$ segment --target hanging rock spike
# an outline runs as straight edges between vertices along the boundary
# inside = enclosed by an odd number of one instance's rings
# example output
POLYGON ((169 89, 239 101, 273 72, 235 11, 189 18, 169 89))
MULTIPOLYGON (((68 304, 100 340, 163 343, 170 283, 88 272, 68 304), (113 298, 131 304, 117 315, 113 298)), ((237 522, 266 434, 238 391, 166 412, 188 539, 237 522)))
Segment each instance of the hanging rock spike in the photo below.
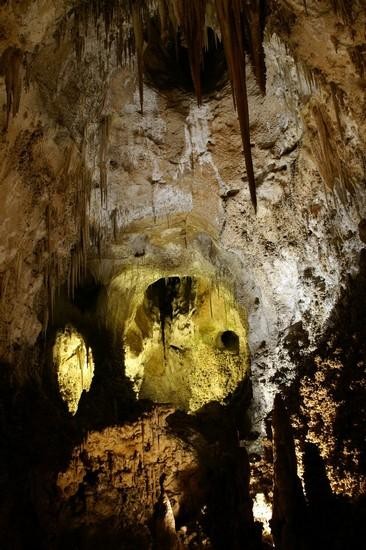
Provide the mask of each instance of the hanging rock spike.
MULTIPOLYGON (((166 33, 169 25, 177 32, 181 29, 187 46, 191 74, 198 105, 202 103, 202 93, 201 72, 206 36, 205 20, 207 4, 207 0, 92 0, 82 2, 72 10, 74 17, 73 41, 78 61, 83 55, 85 39, 88 32, 88 26, 92 20, 97 30, 99 17, 104 19, 105 39, 104 43, 106 48, 111 46, 110 35, 114 35, 118 65, 128 63, 136 55, 137 63, 140 106, 143 114, 143 63, 144 41, 144 19, 155 12, 160 18, 162 34, 166 33), (129 30, 122 28, 125 21, 131 22, 129 30)), ((265 67, 263 45, 263 36, 266 7, 266 0, 214 0, 231 83, 234 105, 238 113, 242 142, 251 198, 255 211, 257 207, 256 190, 249 132, 249 116, 246 80, 245 53, 249 53, 255 77, 261 92, 265 93, 265 67)), ((332 0, 335 8, 339 11, 345 3, 340 0, 332 0)))
POLYGON ((231 83, 234 105, 238 113, 246 167, 249 185, 251 200, 256 212, 257 210, 257 203, 255 179, 252 160, 250 138, 248 101, 246 83, 246 63, 243 32, 242 33, 244 4, 243 0, 216 0, 216 9, 221 31, 221 35, 225 53, 231 83))
POLYGON ((182 28, 187 47, 191 74, 195 92, 199 106, 202 102, 202 92, 201 71, 204 45, 205 41, 205 19, 207 0, 196 0, 193 2, 190 0, 179 0, 178 7, 179 21, 182 28))
POLYGON ((144 101, 143 92, 143 54, 144 44, 143 31, 142 8, 140 2, 136 0, 132 2, 132 21, 135 40, 135 46, 137 59, 138 71, 138 75, 139 91, 141 112, 143 115, 143 99, 144 101))
POLYGON ((263 95, 265 94, 266 78, 266 72, 264 50, 263 46, 265 18, 266 12, 266 5, 265 0, 251 0, 251 2, 247 3, 244 13, 246 24, 246 29, 248 44, 248 48, 255 77, 258 85, 263 95))

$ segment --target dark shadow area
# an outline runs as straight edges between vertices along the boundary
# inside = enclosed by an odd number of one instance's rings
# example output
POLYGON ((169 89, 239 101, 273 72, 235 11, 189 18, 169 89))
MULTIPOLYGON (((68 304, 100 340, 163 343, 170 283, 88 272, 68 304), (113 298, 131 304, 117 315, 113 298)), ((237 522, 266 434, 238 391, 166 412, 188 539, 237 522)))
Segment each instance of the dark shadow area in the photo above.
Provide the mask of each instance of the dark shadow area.
MULTIPOLYGON (((59 546, 58 520, 59 502, 56 480, 58 473, 68 466, 74 448, 82 443, 88 432, 135 419, 152 405, 146 402, 137 402, 129 380, 124 375, 123 349, 117 345, 114 337, 105 327, 96 321, 95 309, 100 289, 90 287, 76 291, 74 301, 67 300, 61 292, 55 307, 55 316, 46 338, 40 337, 33 350, 29 350, 28 378, 20 382, 13 374, 16 369, 14 365, 1 365, 0 372, 0 524, 1 548, 5 550, 16 550, 64 548, 79 548, 79 540, 88 541, 89 533, 77 532, 72 543, 69 538, 66 546, 59 546), (57 331, 64 327, 67 322, 78 330, 92 350, 95 364, 95 371, 90 391, 82 394, 77 414, 72 417, 60 395, 56 370, 53 364, 52 349, 57 331)), ((101 540, 97 533, 92 532, 85 548, 99 548, 98 543, 94 546, 92 540, 101 540)), ((113 533, 102 546, 113 548, 113 533)))
POLYGON ((146 550, 149 546, 149 532, 141 532, 138 536, 135 531, 131 532, 126 528, 116 527, 114 520, 110 521, 104 521, 97 525, 86 525, 81 527, 76 530, 71 530, 62 534, 57 544, 57 548, 61 550, 114 550, 118 549, 129 550, 146 550))
POLYGON ((239 339, 238 335, 234 332, 230 330, 227 330, 221 334, 221 342, 225 349, 235 354, 239 354, 239 339))
POLYGON ((366 495, 362 483, 366 473, 366 248, 360 253, 359 272, 354 276, 349 278, 347 286, 335 307, 324 335, 316 350, 307 354, 302 351, 302 344, 307 337, 302 328, 292 335, 288 342, 290 355, 297 364, 299 375, 292 387, 284 390, 290 413, 297 418, 294 434, 304 455, 304 476, 312 541, 312 548, 341 550, 362 548, 366 539, 366 495), (342 486, 349 487, 350 495, 332 492, 326 471, 331 466, 334 478, 340 480, 342 486), (304 443, 311 428, 313 438, 326 449, 323 460, 316 445, 304 443), (301 383, 306 376, 306 387, 301 383), (309 427, 309 414, 313 420, 309 427))
POLYGON ((11 379, 13 366, 1 365, 0 397, 1 409, 0 500, 0 521, 1 547, 5 549, 18 550, 38 548, 41 550, 50 548, 48 539, 54 527, 54 510, 48 505, 55 496, 55 476, 68 462, 73 447, 78 438, 76 430, 59 395, 58 389, 47 375, 32 378, 21 387, 11 379))
POLYGON ((51 355, 53 345, 57 331, 62 330, 68 324, 75 328, 83 337, 87 346, 91 349, 94 361, 94 374, 89 392, 84 391, 80 399, 77 412, 73 420, 77 426, 79 431, 85 433, 92 430, 101 430, 109 425, 118 424, 134 419, 149 406, 147 402, 137 402, 130 379, 125 375, 124 353, 122 339, 108 328, 98 316, 97 311, 97 305, 101 294, 105 292, 104 287, 90 283, 76 290, 74 298, 70 300, 63 292, 56 303, 53 324, 48 334, 48 343, 49 353, 48 364, 52 365, 51 369, 56 377, 51 355))
POLYGON ((312 443, 304 443, 303 461, 305 496, 297 472, 297 460, 294 443, 293 433, 288 412, 279 393, 276 397, 272 418, 274 455, 274 482, 273 513, 271 525, 276 548, 283 550, 355 550, 363 547, 366 534, 366 497, 353 500, 333 493, 327 476, 325 464, 316 445, 312 443))
POLYGON ((309 529, 312 541, 311 548, 321 549, 330 548, 336 550, 355 549, 363 547, 366 535, 366 498, 359 499, 355 502, 351 502, 346 498, 333 494, 326 473, 325 465, 317 447, 313 444, 306 444, 304 455, 304 473, 305 489, 308 503, 309 529))
MULTIPOLYGON (((167 419, 171 430, 183 440, 191 443, 197 451, 202 472, 205 504, 200 519, 204 531, 210 538, 213 548, 222 549, 236 549, 245 548, 252 550, 264 548, 261 538, 261 525, 254 522, 252 511, 252 503, 249 493, 250 468, 247 452, 241 445, 240 438, 248 436, 250 425, 246 414, 251 398, 251 389, 250 380, 246 378, 225 406, 217 402, 208 403, 193 416, 181 411, 177 411, 167 419)), ((183 511, 177 520, 177 527, 186 524, 190 518, 185 516, 183 511)))
POLYGON ((159 279, 148 287, 145 295, 146 313, 155 311, 158 312, 158 320, 160 324, 163 347, 165 351, 166 345, 166 340, 165 333, 166 323, 173 320, 174 315, 181 314, 186 315, 192 309, 195 297, 195 280, 191 277, 168 277, 159 279))
MULTIPOLYGON (((0 521, 1 547, 5 550, 56 550, 114 548, 145 549, 157 535, 156 523, 138 530, 124 524, 117 510, 110 519, 94 523, 83 522, 89 497, 96 489, 103 464, 97 469, 87 465, 87 455, 81 456, 87 471, 73 497, 63 502, 56 483, 58 474, 71 466, 74 448, 82 448, 89 435, 114 426, 122 426, 128 422, 140 422, 144 413, 153 409, 152 402, 137 401, 130 382, 125 375, 122 342, 97 318, 98 301, 104 289, 91 283, 77 290, 72 301, 61 292, 55 306, 54 320, 45 340, 40 338, 32 355, 31 376, 21 387, 12 377, 11 366, 4 366, 0 371, 0 423, 2 444, 0 455, 0 521), (53 364, 52 349, 57 332, 67 325, 73 326, 83 337, 87 346, 91 347, 95 365, 94 376, 89 392, 83 393, 75 417, 70 414, 60 395, 56 370, 53 364), (67 524, 67 517, 77 520, 67 524)), ((209 536, 215 548, 261 548, 261 529, 253 521, 249 491, 249 466, 246 451, 240 447, 239 437, 249 428, 245 412, 251 398, 250 382, 248 377, 225 405, 210 403, 193 416, 179 411, 169 417, 169 430, 185 445, 194 449, 197 456, 195 471, 188 470, 182 481, 183 499, 176 525, 177 530, 186 525, 195 533, 194 544, 199 548, 209 536)), ((193 290, 192 280, 188 277, 164 280, 151 287, 149 297, 163 315, 171 315, 171 305, 178 295, 182 308, 189 308, 193 290)), ((126 497, 122 491, 119 505, 123 508, 126 497)))
MULTIPOLYGON (((167 35, 163 36, 160 27, 160 23, 157 18, 152 18, 147 30, 147 46, 144 53, 144 77, 147 84, 161 92, 165 92, 176 89, 194 95, 194 89, 188 55, 188 51, 180 34, 176 35, 174 30, 170 29, 167 35)), ((220 89, 228 82, 227 69, 223 46, 210 28, 208 31, 207 46, 204 50, 201 74, 202 90, 204 97, 220 89)))
POLYGON ((304 484, 305 492, 309 505, 315 508, 319 508, 326 507, 331 501, 333 496, 329 482, 326 473, 324 462, 321 457, 318 449, 316 445, 311 443, 305 443, 303 460, 304 472, 304 484))

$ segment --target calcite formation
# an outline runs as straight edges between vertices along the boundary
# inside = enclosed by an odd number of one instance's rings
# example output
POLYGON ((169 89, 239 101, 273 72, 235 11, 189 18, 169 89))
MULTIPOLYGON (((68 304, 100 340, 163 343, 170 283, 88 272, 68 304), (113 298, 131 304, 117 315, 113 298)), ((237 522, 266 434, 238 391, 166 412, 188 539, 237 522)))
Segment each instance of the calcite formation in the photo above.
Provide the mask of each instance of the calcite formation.
POLYGON ((94 363, 92 353, 90 348, 86 346, 82 336, 70 326, 66 326, 64 331, 57 334, 53 350, 53 358, 54 366, 57 371, 57 375, 61 396, 67 404, 68 408, 71 413, 75 414, 77 410, 79 400, 83 391, 89 391, 91 385, 94 372, 94 363))
POLYGON ((181 441, 169 432, 165 419, 175 411, 167 408, 157 408, 137 421, 123 426, 106 428, 103 432, 91 432, 81 446, 74 449, 68 469, 58 476, 57 485, 61 491, 61 499, 63 503, 62 514, 58 521, 69 531, 90 525, 97 527, 107 521, 115 529, 130 529, 138 544, 149 546, 149 524, 154 521, 154 511, 160 496, 165 496, 175 517, 190 515, 198 510, 203 497, 202 478, 197 453, 192 446, 181 441), (74 513, 75 506, 79 509, 79 513, 74 513))
POLYGON ((268 531, 268 506, 274 505, 272 527, 275 547, 289 550, 296 544, 334 547, 337 538, 345 545, 353 516, 363 525, 362 497, 366 473, 363 443, 366 428, 357 415, 364 411, 364 293, 366 97, 365 0, 59 0, 23 0, 0 2, 0 255, 0 421, 5 449, 0 459, 0 526, 9 548, 102 547, 103 533, 110 532, 109 546, 140 544, 144 547, 239 547, 262 548, 274 542, 254 524, 249 489, 268 531), (321 517, 329 528, 331 513, 340 523, 334 536, 321 530, 321 517), (184 500, 185 487, 199 508, 184 500), (318 474, 322 480, 320 496, 314 480, 318 474), (298 473, 302 475, 306 499, 298 482, 298 473), (319 513, 324 504, 330 515, 319 513))
POLYGON ((229 290, 221 283, 212 286, 212 281, 188 277, 168 277, 156 281, 147 287, 143 296, 131 297, 134 303, 125 324, 124 338, 126 373, 133 381, 137 392, 142 398, 149 398, 156 402, 168 402, 186 410, 195 411, 211 401, 223 402, 229 395, 233 393, 249 372, 249 359, 246 328, 229 290))

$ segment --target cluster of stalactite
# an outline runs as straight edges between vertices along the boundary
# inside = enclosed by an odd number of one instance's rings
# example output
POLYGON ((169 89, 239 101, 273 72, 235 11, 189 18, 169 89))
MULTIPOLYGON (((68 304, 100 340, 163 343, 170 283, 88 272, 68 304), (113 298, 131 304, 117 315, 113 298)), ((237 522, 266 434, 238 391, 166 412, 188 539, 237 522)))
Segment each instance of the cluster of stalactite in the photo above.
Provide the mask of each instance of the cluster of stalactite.
MULTIPOLYGON (((265 93, 265 68, 263 48, 263 35, 267 5, 265 0, 141 0, 81 0, 75 4, 59 22, 55 35, 56 44, 60 45, 68 33, 73 44, 77 62, 82 63, 88 37, 97 37, 101 76, 107 77, 109 60, 113 54, 117 65, 137 64, 141 108, 143 113, 144 48, 148 39, 148 24, 152 17, 158 17, 162 39, 174 36, 182 42, 187 49, 193 85, 198 103, 202 102, 202 74, 203 52, 208 46, 208 29, 214 32, 223 45, 233 97, 239 120, 248 180, 252 202, 255 208, 257 204, 255 178, 251 152, 248 101, 246 85, 246 58, 248 54, 260 90, 265 93)), ((68 288, 71 296, 85 273, 88 247, 91 238, 99 245, 100 235, 89 230, 88 217, 88 208, 91 185, 91 174, 86 165, 86 136, 82 136, 79 149, 74 147, 66 157, 65 168, 61 176, 65 181, 66 188, 74 188, 77 198, 75 205, 75 217, 78 227, 78 241, 72 250, 68 275, 68 288)), ((331 84, 331 93, 339 135, 335 137, 325 106, 321 103, 313 105, 312 116, 315 127, 313 152, 318 164, 320 173, 328 188, 333 189, 335 181, 341 193, 354 191, 354 183, 348 174, 348 167, 337 140, 346 146, 342 128, 343 97, 335 84, 331 84)), ((27 60, 30 54, 12 45, 4 51, 0 60, 0 73, 5 74, 6 98, 6 128, 19 109, 23 81, 27 83, 31 69, 27 60)), ((63 277, 64 267, 51 247, 49 237, 45 248, 49 258, 44 275, 48 295, 49 309, 45 325, 52 314, 55 290, 63 277)), ((104 115, 101 119, 99 130, 100 144, 98 165, 99 169, 101 202, 105 204, 107 196, 107 150, 111 117, 104 115)), ((340 0, 331 0, 331 6, 338 17, 351 24, 358 1, 350 3, 340 0)), ((349 56, 361 78, 366 73, 363 46, 349 47, 349 56)), ((319 76, 295 60, 296 66, 304 77, 310 91, 318 84, 319 76)), ((52 230, 52 209, 51 204, 45 213, 48 236, 52 230)), ((277 10, 276 17, 281 22, 281 10, 277 10)), ((282 23, 288 26, 289 22, 285 17, 282 23)))
POLYGON ((352 8, 352 3, 351 3, 347 0, 331 0, 331 4, 333 9, 335 13, 342 17, 344 21, 348 21, 352 20, 353 15, 352 8))
POLYGON ((320 175, 327 188, 332 191, 336 191, 339 198, 343 204, 347 204, 348 196, 355 196, 357 189, 357 179, 354 175, 362 172, 365 176, 365 155, 361 148, 352 152, 350 148, 345 130, 345 121, 344 116, 348 108, 344 92, 333 82, 328 83, 322 73, 313 71, 312 88, 314 92, 310 113, 310 120, 303 120, 311 138, 311 149, 317 164, 320 175), (323 98, 329 98, 328 102, 323 98))
POLYGON ((75 156, 74 165, 69 168, 64 175, 66 179, 70 178, 72 183, 76 186, 75 218, 78 222, 79 239, 72 251, 68 275, 68 294, 73 297, 75 289, 81 281, 85 273, 86 269, 87 255, 90 237, 89 236, 89 222, 88 213, 92 178, 89 170, 86 166, 86 145, 85 136, 82 143, 81 152, 74 151, 75 156))
POLYGON ((107 197, 108 182, 107 179, 107 152, 109 136, 110 126, 110 116, 106 114, 101 120, 99 132, 100 139, 99 140, 99 161, 100 183, 100 189, 101 203, 102 205, 106 203, 107 197))
POLYGON ((52 212, 52 206, 51 201, 45 210, 46 228, 45 250, 48 259, 44 269, 44 281, 47 292, 47 299, 48 307, 45 311, 45 316, 43 320, 43 330, 45 331, 53 317, 56 292, 60 288, 66 269, 68 295, 73 298, 76 289, 85 276, 90 235, 88 214, 92 179, 90 171, 86 165, 86 139, 84 135, 80 150, 74 143, 65 152, 66 161, 63 170, 59 176, 60 183, 66 189, 70 189, 75 192, 74 215, 78 240, 71 250, 69 261, 65 263, 65 259, 59 256, 56 250, 52 249, 52 233, 53 229, 52 212))
POLYGON ((345 188, 351 195, 354 191, 354 185, 349 175, 348 170, 343 161, 342 156, 338 150, 338 146, 332 132, 333 127, 326 110, 326 108, 322 103, 314 105, 312 113, 316 126, 317 133, 312 148, 322 177, 327 186, 331 189, 336 185, 337 190, 341 198, 345 201, 346 199, 344 192, 345 188))
MULTIPOLYGON (((188 53, 193 84, 198 103, 202 102, 202 90, 201 73, 204 49, 207 45, 207 31, 208 27, 207 8, 211 3, 214 8, 215 19, 211 26, 223 43, 232 89, 234 105, 238 113, 246 167, 252 203, 256 209, 256 189, 250 144, 249 117, 246 84, 246 54, 249 54, 256 79, 260 89, 264 94, 265 88, 265 69, 263 45, 263 37, 267 4, 266 0, 198 0, 194 2, 186 0, 80 0, 60 22, 55 33, 56 44, 60 45, 66 34, 68 28, 71 28, 71 36, 77 60, 81 62, 85 49, 86 40, 91 31, 91 26, 95 30, 100 50, 104 49, 110 53, 113 46, 118 66, 137 62, 141 109, 143 113, 143 55, 148 21, 155 15, 159 16, 162 37, 167 36, 172 29, 177 38, 179 33, 183 36, 188 53)), ((0 69, 4 72, 7 96, 7 125, 11 114, 14 116, 18 111, 22 85, 22 66, 26 55, 19 48, 9 47, 2 55, 0 69)), ((346 22, 352 22, 354 4, 358 5, 358 1, 350 3, 343 0, 330 0, 331 6, 336 14, 346 22)), ((362 76, 365 71, 363 52, 355 47, 349 55, 362 76)), ((106 172, 101 158, 101 178, 103 182, 102 189, 106 186, 106 172)), ((104 77, 108 74, 106 68, 101 61, 100 69, 104 77)), ((307 11, 307 1, 303 0, 305 10, 307 11)))
MULTIPOLYGON (((77 60, 82 61, 86 40, 93 24, 100 46, 111 54, 113 45, 117 65, 137 63, 138 78, 141 110, 143 114, 143 58, 148 22, 155 15, 159 16, 161 35, 166 37, 172 34, 176 37, 181 36, 187 48, 192 79, 198 104, 202 103, 202 88, 201 75, 204 50, 207 46, 207 33, 208 29, 207 12, 208 0, 161 0, 157 2, 150 0, 120 1, 93 0, 89 2, 82 1, 71 10, 59 25, 56 35, 56 39, 59 45, 64 38, 68 27, 67 20, 71 19, 71 35, 77 60)), ((265 70, 263 40, 266 6, 265 0, 215 0, 216 28, 212 29, 223 42, 235 107, 238 113, 248 180, 252 202, 256 209, 256 189, 250 142, 248 100, 246 86, 246 54, 250 56, 254 73, 261 91, 265 92, 265 70)), ((101 62, 101 71, 105 73, 105 68, 101 62)))
MULTIPOLYGON (((346 205, 351 197, 355 196, 357 191, 357 184, 365 175, 365 155, 361 147, 350 146, 349 139, 346 134, 347 116, 351 108, 347 101, 347 97, 341 86, 332 81, 328 81, 327 76, 319 69, 310 67, 297 57, 296 49, 292 48, 290 43, 283 43, 276 34, 270 39, 276 42, 278 48, 283 47, 284 59, 277 58, 277 67, 283 81, 286 85, 286 94, 284 98, 289 110, 297 114, 299 109, 299 99, 311 109, 307 112, 306 106, 301 112, 302 120, 319 173, 328 191, 334 191, 341 202, 346 205), (295 81, 293 75, 293 65, 287 61, 287 57, 292 59, 296 73, 295 81)), ((355 45, 346 49, 355 70, 360 79, 364 79, 366 72, 364 45, 355 45)), ((352 37, 352 24, 355 20, 355 15, 360 5, 357 1, 347 5, 348 12, 346 17, 344 10, 344 2, 332 2, 332 6, 336 14, 348 27, 352 37)), ((274 31, 281 35, 280 28, 285 29, 288 16, 288 12, 280 10, 276 15, 276 24, 272 23, 274 31)), ((339 43, 335 37, 331 37, 338 52, 339 43)), ((303 2, 307 14, 309 5, 303 2)))

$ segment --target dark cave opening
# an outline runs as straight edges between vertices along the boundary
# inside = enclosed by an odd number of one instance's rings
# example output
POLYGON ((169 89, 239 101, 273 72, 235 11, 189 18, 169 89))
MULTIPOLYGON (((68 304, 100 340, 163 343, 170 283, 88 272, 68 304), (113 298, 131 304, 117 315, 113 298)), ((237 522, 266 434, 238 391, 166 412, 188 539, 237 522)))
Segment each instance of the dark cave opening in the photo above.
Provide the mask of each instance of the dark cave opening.
POLYGON ((226 350, 236 354, 240 353, 239 352, 239 338, 237 334, 233 331, 229 330, 225 331, 221 334, 221 342, 226 350))
MULTIPOLYGON (((122 423, 139 415, 141 411, 149 408, 150 404, 144 400, 137 401, 131 383, 125 372, 125 363, 124 350, 119 341, 114 330, 110 326, 99 310, 104 308, 106 290, 105 286, 94 281, 91 276, 87 275, 84 281, 74 291, 73 296, 69 295, 66 288, 61 289, 56 297, 52 322, 47 332, 46 339, 45 369, 53 379, 53 385, 57 390, 58 400, 67 412, 67 404, 61 400, 60 387, 57 377, 57 367, 53 355, 53 351, 58 335, 63 334, 69 330, 76 334, 90 351, 94 365, 94 372, 89 390, 82 391, 75 416, 69 420, 81 432, 104 428, 115 423, 122 423)), ((71 416, 69 412, 65 413, 71 416)))
MULTIPOLYGON (((156 19, 152 19, 147 32, 148 44, 144 53, 144 77, 147 84, 161 92, 176 89, 194 95, 194 90, 187 48, 184 43, 184 37, 180 34, 176 35, 173 31, 166 37, 162 39, 159 23, 156 19)), ((227 66, 222 42, 216 36, 212 29, 208 29, 206 47, 203 52, 202 66, 201 71, 202 92, 204 96, 219 90, 228 82, 227 66)))
POLYGON ((161 327, 162 341, 165 350, 165 327, 168 320, 172 320, 175 313, 188 314, 193 302, 195 294, 194 291, 194 282, 191 276, 185 277, 170 277, 162 278, 151 284, 146 290, 147 310, 147 315, 154 309, 159 312, 159 320, 161 327))

